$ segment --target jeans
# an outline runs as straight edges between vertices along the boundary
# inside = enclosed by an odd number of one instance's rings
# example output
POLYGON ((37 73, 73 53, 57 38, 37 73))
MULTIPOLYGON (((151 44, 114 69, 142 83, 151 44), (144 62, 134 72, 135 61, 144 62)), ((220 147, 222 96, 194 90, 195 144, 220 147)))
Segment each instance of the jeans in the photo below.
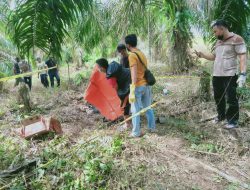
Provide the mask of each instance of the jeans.
MULTIPOLYGON (((131 104, 131 110, 133 115, 140 111, 142 109, 147 107, 151 105, 152 100, 151 87, 149 86, 140 86, 135 88, 135 102, 131 104)), ((137 117, 132 118, 132 122, 133 126, 132 133, 133 136, 139 136, 141 135, 140 126, 140 115, 136 116, 137 117)), ((152 109, 150 109, 146 111, 146 115, 148 124, 148 129, 155 129, 155 120, 154 113, 152 109)))
POLYGON ((40 74, 41 83, 45 86, 43 87, 47 87, 45 88, 49 87, 49 82, 48 81, 47 74, 40 74))
POLYGON ((57 85, 59 88, 60 84, 60 78, 58 72, 59 71, 55 71, 47 73, 49 74, 49 75, 51 86, 52 87, 54 87, 54 77, 55 77, 57 81, 57 85))
POLYGON ((237 80, 238 76, 236 74, 235 76, 221 77, 213 77, 213 82, 214 96, 217 107, 218 119, 221 120, 227 119, 228 123, 231 124, 237 124, 237 122, 239 118, 239 106, 236 89, 237 89, 237 80), (227 112, 226 109, 226 101, 227 99, 228 107, 227 112))
POLYGON ((31 90, 32 84, 32 77, 26 77, 28 76, 24 77, 24 82, 28 85, 30 90, 31 90))

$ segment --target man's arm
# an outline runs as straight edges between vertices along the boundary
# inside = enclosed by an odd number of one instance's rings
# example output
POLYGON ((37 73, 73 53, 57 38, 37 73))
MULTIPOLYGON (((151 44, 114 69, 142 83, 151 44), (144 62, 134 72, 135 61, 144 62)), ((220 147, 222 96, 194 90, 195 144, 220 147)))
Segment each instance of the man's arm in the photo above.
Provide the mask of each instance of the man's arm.
POLYGON ((247 64, 246 63, 247 58, 246 54, 241 54, 239 55, 240 67, 240 72, 242 73, 246 73, 247 64))
POLYGON ((137 64, 135 64, 130 67, 131 75, 132 84, 130 86, 129 102, 130 103, 136 102, 135 101, 135 88, 137 87, 135 87, 137 80, 137 64))
POLYGON ((134 84, 135 85, 137 81, 137 64, 136 64, 131 67, 130 68, 131 72, 131 76, 132 84, 134 84))
POLYGON ((134 103, 136 99, 135 96, 135 90, 136 86, 135 86, 137 82, 137 61, 135 55, 131 54, 130 56, 129 54, 128 60, 129 58, 129 62, 131 77, 130 91, 129 96, 129 103, 134 103))
MULTIPOLYGON (((45 69, 48 69, 48 67, 45 63, 45 69)), ((46 70, 46 74, 48 74, 48 70, 46 70)))
POLYGON ((215 60, 215 55, 211 53, 209 53, 197 52, 195 49, 195 53, 199 58, 203 58, 208 60, 213 61, 215 60))
POLYGON ((57 62, 55 65, 58 72, 59 72, 59 68, 57 62))
POLYGON ((246 69, 247 65, 246 62, 247 58, 246 54, 239 54, 238 57, 239 55, 240 65, 240 72, 239 77, 237 81, 238 85, 240 88, 244 86, 246 82, 246 69))
POLYGON ((112 87, 113 88, 116 90, 118 90, 118 88, 117 81, 115 77, 112 77, 107 79, 108 82, 112 87))

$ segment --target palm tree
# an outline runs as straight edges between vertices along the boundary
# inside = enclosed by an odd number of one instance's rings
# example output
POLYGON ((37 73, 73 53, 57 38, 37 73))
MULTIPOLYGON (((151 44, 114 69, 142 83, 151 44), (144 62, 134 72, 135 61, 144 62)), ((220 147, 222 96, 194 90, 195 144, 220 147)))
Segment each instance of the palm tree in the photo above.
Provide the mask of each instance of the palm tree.
POLYGON ((136 33, 145 38, 149 36, 149 43, 154 45, 154 40, 159 49, 162 46, 170 46, 168 56, 171 67, 174 73, 176 73, 188 70, 192 65, 192 60, 189 54, 189 50, 192 45, 192 35, 191 30, 193 13, 203 16, 204 23, 199 23, 204 29, 204 36, 210 29, 208 23, 216 18, 225 18, 231 21, 236 33, 245 33, 247 20, 249 13, 249 8, 250 0, 229 1, 223 0, 214 0, 210 1, 206 0, 199 1, 195 0, 121 0, 117 1, 113 0, 102 3, 100 1, 88 0, 84 1, 72 0, 46 0, 42 1, 38 0, 31 0, 27 1, 22 1, 13 12, 10 17, 9 24, 9 31, 15 44, 21 54, 28 54, 35 47, 42 49, 45 53, 61 58, 62 45, 67 42, 65 40, 68 35, 86 51, 91 52, 97 48, 102 50, 102 56, 107 55, 108 46, 114 49, 117 43, 128 33, 136 33), (197 10, 193 7, 200 5, 201 8, 197 10), (237 10, 242 10, 241 14, 238 14, 237 10), (208 26, 204 28, 203 25, 208 26), (167 35, 167 42, 165 40, 167 35))
POLYGON ((173 73, 179 73, 185 71, 187 71, 193 64, 191 57, 189 53, 189 50, 192 46, 192 42, 191 23, 192 15, 186 1, 184 0, 166 0, 164 3, 163 9, 166 15, 168 24, 167 29, 169 35, 168 42, 170 46, 168 55, 169 57, 170 66, 173 73))

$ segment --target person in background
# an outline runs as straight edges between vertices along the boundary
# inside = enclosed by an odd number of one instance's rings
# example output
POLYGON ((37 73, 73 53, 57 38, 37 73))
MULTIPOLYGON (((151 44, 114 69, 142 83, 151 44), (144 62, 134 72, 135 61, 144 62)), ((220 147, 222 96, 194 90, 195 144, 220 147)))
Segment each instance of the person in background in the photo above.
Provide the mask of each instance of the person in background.
POLYGON ((54 86, 54 78, 56 78, 57 82, 57 87, 61 86, 60 85, 60 79, 57 66, 56 62, 53 57, 50 57, 45 63, 48 67, 49 68, 55 67, 57 68, 50 69, 48 72, 50 80, 51 87, 53 88, 54 86))
MULTIPOLYGON (((147 83, 145 77, 144 79, 145 68, 143 64, 147 66, 147 59, 143 52, 140 51, 137 47, 137 36, 134 34, 130 34, 125 37, 125 41, 127 49, 131 52, 129 55, 129 63, 131 75, 132 83, 130 86, 129 102, 131 103, 131 110, 133 115, 134 115, 142 110, 142 109, 147 107, 151 105, 152 101, 152 97, 151 88, 147 83)), ((133 126, 131 137, 139 137, 143 135, 141 132, 140 121, 140 115, 139 115, 132 118, 132 122, 133 126)), ((148 131, 151 132, 156 132, 156 127, 154 114, 153 109, 149 109, 146 111, 146 115, 148 123, 148 131)))
MULTIPOLYGON (((45 86, 43 87, 47 87, 45 88, 49 87, 49 84, 47 76, 48 74, 47 75, 48 71, 47 70, 39 72, 38 73, 38 79, 40 75, 40 77, 41 83, 45 86)), ((42 62, 40 57, 38 57, 37 60, 37 64, 38 70, 48 69, 46 68, 48 68, 46 64, 42 62)))
MULTIPOLYGON (((27 73, 32 72, 32 69, 30 64, 24 59, 23 59, 20 64, 19 66, 20 68, 21 73, 24 74, 22 73, 27 73)), ((30 91, 31 90, 32 84, 32 75, 30 74, 31 75, 27 75, 23 77, 24 81, 29 87, 30 91)))
MULTIPOLYGON (((107 59, 103 58, 99 58, 101 59, 96 60, 96 64, 98 65, 99 71, 105 73, 109 83, 112 87, 116 89, 118 95, 121 101, 121 108, 123 111, 124 119, 126 119, 129 117, 130 109, 130 105, 128 99, 129 91, 129 87, 131 82, 131 78, 129 69, 124 67, 118 63, 114 61, 109 64, 108 63, 107 59)), ((128 121, 127 120, 124 127, 125 129, 131 126, 130 122, 128 121)))
POLYGON ((119 52, 121 56, 120 63, 123 67, 128 68, 129 68, 129 66, 128 53, 125 45, 123 44, 119 44, 117 47, 117 51, 119 52))
POLYGON ((239 116, 239 105, 237 95, 237 83, 241 88, 246 82, 246 65, 247 55, 246 57, 247 50, 246 45, 242 37, 229 31, 228 24, 223 20, 218 20, 212 24, 212 28, 214 35, 217 39, 217 41, 214 48, 214 52, 212 53, 195 52, 199 58, 203 58, 214 62, 213 77, 213 82, 214 96, 217 108, 218 115, 214 122, 217 123, 224 121, 226 118, 227 123, 224 127, 225 129, 229 129, 237 127, 239 116), (239 78, 237 72, 238 60, 239 58, 239 78), (226 112, 226 98, 227 97, 228 108, 226 112))
MULTIPOLYGON (((19 65, 20 63, 20 58, 18 57, 15 58, 14 68, 13 66, 13 71, 14 75, 22 74, 21 73, 19 65)), ((16 78, 15 81, 14 87, 15 85, 15 87, 19 85, 19 84, 22 80, 21 76, 20 78, 16 78)))

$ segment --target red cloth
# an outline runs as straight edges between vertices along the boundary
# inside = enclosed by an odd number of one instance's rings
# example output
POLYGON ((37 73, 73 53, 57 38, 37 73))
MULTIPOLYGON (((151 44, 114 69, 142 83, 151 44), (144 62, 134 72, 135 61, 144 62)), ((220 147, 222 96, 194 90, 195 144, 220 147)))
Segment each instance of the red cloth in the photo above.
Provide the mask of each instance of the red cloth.
POLYGON ((84 97, 85 100, 97 108, 103 116, 110 120, 114 120, 121 116, 122 116, 122 112, 120 108, 121 103, 116 91, 109 83, 104 73, 99 72, 97 66, 96 66, 93 71, 91 76, 89 84, 85 92, 84 97))
POLYGON ((118 87, 116 78, 112 77, 112 78, 107 79, 109 84, 115 89, 119 88, 118 87))

